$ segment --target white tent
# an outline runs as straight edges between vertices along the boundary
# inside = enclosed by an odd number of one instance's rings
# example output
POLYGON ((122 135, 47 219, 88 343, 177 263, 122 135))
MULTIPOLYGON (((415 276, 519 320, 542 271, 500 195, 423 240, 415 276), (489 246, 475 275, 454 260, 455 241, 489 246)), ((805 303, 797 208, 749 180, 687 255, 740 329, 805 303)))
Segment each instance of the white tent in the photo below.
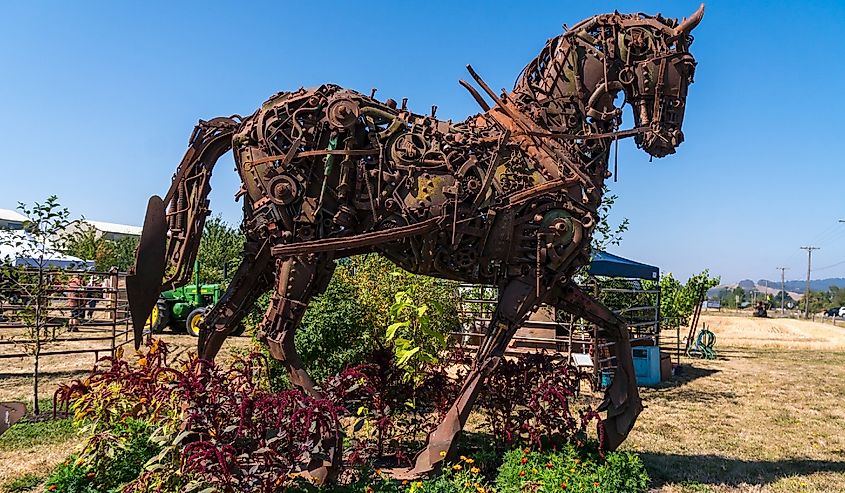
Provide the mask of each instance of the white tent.
POLYGON ((0 262, 9 262, 15 266, 27 266, 37 267, 40 265, 46 268, 55 268, 81 270, 92 270, 94 267, 94 261, 84 260, 70 255, 62 254, 48 245, 44 255, 43 259, 38 255, 28 255, 20 250, 22 249, 15 245, 25 239, 23 236, 28 234, 24 231, 18 230, 16 231, 0 231, 0 262))

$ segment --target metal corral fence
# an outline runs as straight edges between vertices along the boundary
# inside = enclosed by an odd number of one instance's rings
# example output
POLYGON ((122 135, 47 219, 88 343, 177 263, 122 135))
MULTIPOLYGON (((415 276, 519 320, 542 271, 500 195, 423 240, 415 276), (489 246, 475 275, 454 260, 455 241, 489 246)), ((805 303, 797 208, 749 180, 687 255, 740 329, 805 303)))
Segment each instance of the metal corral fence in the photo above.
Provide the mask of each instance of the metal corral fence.
MULTIPOLYGON (((508 349, 509 354, 540 350, 562 354, 573 364, 592 373, 595 388, 602 388, 602 372, 612 373, 615 369, 614 343, 598 337, 598 326, 543 305, 517 332, 508 349)), ((590 278, 582 287, 605 303, 628 323, 632 346, 656 345, 673 356, 677 361, 682 350, 680 330, 676 328, 661 333, 659 305, 659 288, 655 285, 645 285, 638 279, 617 278, 609 279, 590 278)), ((450 334, 457 344, 471 349, 478 346, 496 307, 497 289, 491 286, 471 285, 462 285, 458 288, 459 304, 459 316, 462 322, 462 331, 450 334)))
POLYGON ((3 272, 0 281, 0 359, 93 353, 94 360, 105 354, 113 355, 116 349, 132 341, 124 273, 55 269, 45 270, 16 268, 3 272))

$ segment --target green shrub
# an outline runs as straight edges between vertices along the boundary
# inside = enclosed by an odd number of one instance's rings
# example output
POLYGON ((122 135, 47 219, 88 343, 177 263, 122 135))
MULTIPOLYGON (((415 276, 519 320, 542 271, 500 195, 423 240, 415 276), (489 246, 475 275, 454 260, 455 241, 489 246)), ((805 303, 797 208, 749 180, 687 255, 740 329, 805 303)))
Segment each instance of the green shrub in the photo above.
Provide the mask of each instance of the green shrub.
POLYGON ((340 372, 346 367, 361 363, 371 351, 373 344, 371 336, 372 332, 366 325, 366 310, 359 302, 353 285, 343 276, 335 276, 324 293, 311 301, 295 337, 296 349, 312 377, 317 381, 322 381, 340 372))
MULTIPOLYGON (((63 463, 56 467, 46 480, 46 487, 45 491, 49 492, 66 493, 98 493, 98 489, 93 485, 89 476, 89 470, 88 468, 78 464, 78 456, 72 455, 63 463)), ((92 477, 94 473, 90 473, 92 477)))
POLYGON ((158 447, 149 441, 150 433, 150 425, 143 421, 128 419, 114 425, 112 429, 94 436, 80 455, 74 455, 55 469, 46 482, 47 490, 68 493, 108 492, 119 491, 124 484, 134 480, 138 477, 145 463, 157 453, 158 447))
POLYGON ((647 491, 649 479, 642 462, 636 454, 625 452, 609 452, 604 460, 595 453, 577 449, 570 444, 555 452, 541 452, 529 450, 511 450, 506 454, 497 479, 497 489, 502 493, 513 493, 525 491, 549 492, 556 491, 602 493, 638 493, 647 491))
MULTIPOLYGON (((335 273, 325 292, 311 300, 296 333, 295 347, 304 365, 315 381, 322 381, 338 373, 347 367, 361 363, 379 347, 392 347, 395 341, 387 340, 385 330, 396 317, 390 310, 396 303, 398 293, 402 293, 409 305, 419 307, 425 305, 430 309, 427 315, 427 329, 440 336, 426 339, 426 351, 432 354, 443 347, 436 342, 458 327, 456 284, 450 281, 408 273, 378 254, 339 259, 335 273)), ((271 389, 280 390, 289 386, 285 369, 279 362, 271 361, 270 370, 271 389)), ((247 325, 255 327, 269 302, 269 297, 263 296, 248 318, 247 325)), ((404 314, 397 319, 406 320, 408 316, 404 314)))
POLYGON ((494 491, 481 474, 480 470, 475 464, 473 459, 462 456, 460 462, 450 465, 445 465, 443 471, 435 477, 421 481, 411 482, 408 486, 408 493, 485 493, 494 491))

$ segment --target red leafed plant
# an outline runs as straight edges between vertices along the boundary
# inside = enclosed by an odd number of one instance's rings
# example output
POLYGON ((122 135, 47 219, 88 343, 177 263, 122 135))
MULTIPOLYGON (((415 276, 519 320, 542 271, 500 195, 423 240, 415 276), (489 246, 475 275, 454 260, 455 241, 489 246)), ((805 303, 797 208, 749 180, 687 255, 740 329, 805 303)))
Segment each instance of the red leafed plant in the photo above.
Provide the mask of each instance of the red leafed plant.
POLYGON ((555 447, 567 442, 586 443, 587 430, 591 422, 595 419, 600 448, 604 437, 604 429, 599 415, 589 407, 576 411, 571 405, 576 396, 580 383, 587 375, 553 356, 543 353, 528 353, 509 359, 503 359, 491 376, 487 388, 497 390, 481 394, 481 406, 495 437, 500 440, 499 446, 508 446, 519 443, 540 447, 555 447))
MULTIPOLYGON (((119 355, 101 359, 87 378, 62 386, 54 396, 55 407, 74 409, 76 418, 93 427, 95 432, 82 456, 91 453, 100 455, 98 432, 107 433, 110 428, 127 419, 144 420, 160 429, 152 435, 158 438, 162 453, 153 459, 160 467, 151 467, 136 480, 148 485, 156 482, 155 475, 177 463, 178 471, 166 471, 183 478, 183 486, 210 488, 223 492, 246 491, 275 491, 293 484, 298 473, 308 470, 327 459, 338 460, 340 452, 341 432, 340 417, 344 412, 342 395, 350 390, 337 387, 331 399, 314 399, 297 390, 269 392, 266 379, 267 364, 263 356, 256 353, 236 360, 227 367, 193 357, 177 368, 169 367, 166 361, 168 350, 164 343, 156 341, 132 365, 119 355)), ((137 484, 129 484, 125 491, 146 491, 137 484)))
POLYGON ((341 436, 339 414, 343 408, 328 399, 314 399, 297 390, 271 392, 262 388, 258 377, 266 366, 263 356, 255 354, 234 363, 230 369, 223 369, 204 360, 191 360, 177 388, 187 408, 182 428, 195 434, 183 448, 181 456, 183 471, 222 491, 275 491, 290 483, 292 476, 326 460, 336 460, 341 436))

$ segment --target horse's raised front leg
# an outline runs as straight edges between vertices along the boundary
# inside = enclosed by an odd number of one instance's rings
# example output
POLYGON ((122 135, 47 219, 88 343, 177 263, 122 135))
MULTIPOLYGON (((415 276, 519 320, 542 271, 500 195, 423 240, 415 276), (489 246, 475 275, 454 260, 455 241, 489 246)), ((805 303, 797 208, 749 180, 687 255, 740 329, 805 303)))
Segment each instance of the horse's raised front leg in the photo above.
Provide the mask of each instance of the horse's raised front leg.
POLYGON ((277 261, 276 289, 272 297, 263 321, 261 338, 266 340, 271 355, 285 364, 291 383, 307 392, 312 397, 321 398, 322 396, 313 380, 307 372, 295 349, 294 342, 295 331, 312 297, 325 291, 336 266, 329 254, 309 254, 277 261))
POLYGON ((272 277, 270 262, 269 245, 265 242, 248 242, 244 248, 244 257, 227 288, 226 292, 219 301, 209 312, 201 323, 198 345, 198 353, 202 358, 211 360, 215 357, 226 338, 233 333, 261 294, 271 287, 272 277))
POLYGON ((429 434, 426 448, 417 455, 414 468, 409 471, 395 474, 398 477, 415 477, 438 469, 444 460, 454 460, 456 452, 456 443, 486 379, 499 363, 513 335, 537 305, 538 301, 535 277, 530 275, 511 280, 499 293, 498 303, 477 354, 475 364, 467 376, 457 398, 438 427, 429 434))
POLYGON ((607 337, 615 343, 615 355, 617 362, 617 369, 612 382, 606 391, 604 400, 599 408, 600 411, 607 410, 607 416, 605 420, 606 446, 611 450, 615 450, 627 437, 643 407, 638 391, 633 363, 628 327, 624 320, 598 301, 588 295, 571 281, 554 289, 550 294, 548 302, 556 307, 599 326, 607 337))

